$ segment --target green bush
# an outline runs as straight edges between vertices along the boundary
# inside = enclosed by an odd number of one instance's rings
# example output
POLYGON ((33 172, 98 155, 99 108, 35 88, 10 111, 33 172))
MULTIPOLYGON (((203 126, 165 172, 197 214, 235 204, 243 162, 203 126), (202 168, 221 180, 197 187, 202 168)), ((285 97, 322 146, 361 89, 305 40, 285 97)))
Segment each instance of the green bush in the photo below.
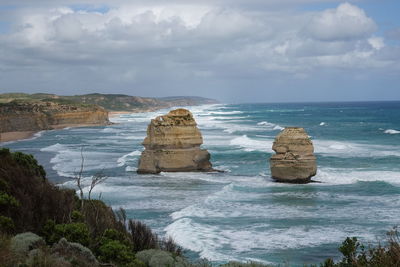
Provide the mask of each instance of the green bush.
POLYGON ((71 218, 72 222, 76 223, 83 222, 84 222, 84 218, 83 214, 79 211, 77 210, 73 210, 71 214, 71 218))
POLYGON ((44 226, 41 233, 46 239, 47 243, 52 244, 57 243, 61 238, 65 238, 70 242, 74 242, 79 243, 87 247, 90 243, 89 231, 87 225, 83 223, 56 224, 53 220, 48 220, 44 226))
POLYGON ((13 152, 15 153, 11 153, 12 157, 15 161, 21 165, 26 167, 30 170, 36 175, 38 175, 44 178, 45 178, 46 174, 45 170, 44 170, 43 166, 39 165, 37 161, 34 157, 34 156, 30 154, 26 154, 21 152, 13 152))
POLYGON ((133 253, 129 247, 123 244, 119 241, 113 240, 109 240, 111 241, 106 242, 100 246, 99 251, 100 255, 99 256, 100 260, 104 262, 110 262, 120 264, 127 264, 135 259, 135 257, 133 253))
POLYGON ((1 216, 0 214, 0 231, 6 233, 12 233, 10 232, 14 231, 15 227, 13 220, 10 218, 5 216, 1 216))
POLYGON ((20 202, 13 197, 8 194, 4 192, 0 192, 0 206, 2 206, 8 208, 14 207, 18 207, 20 206, 20 202))
POLYGON ((2 179, 0 179, 0 190, 6 192, 9 190, 9 183, 2 179))
POLYGON ((27 233, 22 233, 15 236, 11 239, 11 249, 14 253, 19 254, 27 255, 29 251, 45 245, 43 238, 35 234, 30 232, 25 232, 27 233))
MULTIPOLYGON (((324 263, 320 264, 321 267, 400 267, 400 237, 397 228, 395 228, 387 233, 388 238, 385 246, 380 244, 374 247, 371 246, 367 247, 358 241, 357 237, 348 237, 342 244, 339 249, 343 256, 340 262, 336 263, 331 259, 324 260, 324 263)), ((315 267, 318 265, 311 265, 311 267, 315 267)))

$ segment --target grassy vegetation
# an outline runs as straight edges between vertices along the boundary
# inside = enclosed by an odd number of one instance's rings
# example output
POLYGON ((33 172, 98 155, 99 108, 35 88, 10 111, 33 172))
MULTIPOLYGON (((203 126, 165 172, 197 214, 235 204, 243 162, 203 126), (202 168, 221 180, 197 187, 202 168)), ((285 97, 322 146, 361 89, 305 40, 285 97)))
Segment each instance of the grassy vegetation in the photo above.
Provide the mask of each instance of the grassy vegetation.
POLYGON ((83 105, 98 105, 110 111, 125 111, 142 110, 160 108, 164 108, 177 105, 196 105, 210 103, 214 103, 214 100, 198 97, 180 97, 158 98, 149 98, 125 95, 121 94, 101 94, 97 93, 81 95, 67 96, 59 96, 52 94, 40 94, 9 93, 7 94, 0 94, 0 103, 8 103, 13 101, 26 102, 52 102, 61 104, 74 105, 80 104, 83 105))

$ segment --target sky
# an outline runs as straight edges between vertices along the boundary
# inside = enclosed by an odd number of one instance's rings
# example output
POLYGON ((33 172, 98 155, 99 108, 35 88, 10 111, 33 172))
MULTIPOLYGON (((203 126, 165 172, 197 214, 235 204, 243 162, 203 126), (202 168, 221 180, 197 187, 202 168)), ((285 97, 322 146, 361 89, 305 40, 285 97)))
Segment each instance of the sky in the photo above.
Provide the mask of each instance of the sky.
POLYGON ((400 0, 357 0, 351 1, 321 0, 100 0, 0 0, 0 93, 13 92, 37 93, 44 92, 66 95, 90 93, 116 93, 154 97, 192 95, 214 98, 227 103, 250 102, 362 101, 369 100, 400 100, 400 0))

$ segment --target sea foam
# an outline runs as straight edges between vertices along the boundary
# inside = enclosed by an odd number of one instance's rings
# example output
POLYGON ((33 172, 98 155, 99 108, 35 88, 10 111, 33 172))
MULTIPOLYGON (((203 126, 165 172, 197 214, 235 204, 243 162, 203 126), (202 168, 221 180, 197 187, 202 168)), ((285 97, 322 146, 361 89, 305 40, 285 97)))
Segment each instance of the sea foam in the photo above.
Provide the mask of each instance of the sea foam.
POLYGON ((384 133, 389 134, 400 134, 400 131, 392 129, 388 129, 384 131, 384 133))

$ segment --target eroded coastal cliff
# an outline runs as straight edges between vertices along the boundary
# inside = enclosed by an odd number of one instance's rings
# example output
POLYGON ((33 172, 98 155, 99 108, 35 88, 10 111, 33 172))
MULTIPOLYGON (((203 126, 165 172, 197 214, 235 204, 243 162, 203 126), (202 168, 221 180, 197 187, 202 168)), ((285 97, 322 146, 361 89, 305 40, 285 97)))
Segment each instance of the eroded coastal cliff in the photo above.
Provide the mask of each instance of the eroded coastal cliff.
POLYGON ((2 141, 6 141, 9 134, 16 132, 30 132, 54 129, 70 126, 106 125, 110 123, 108 119, 108 111, 101 107, 96 105, 68 104, 62 104, 53 102, 43 101, 28 102, 24 101, 12 101, 12 102, 0 104, 0 132, 2 135, 2 141))
POLYGON ((39 93, 35 94, 15 93, 7 93, 5 94, 0 94, 0 142, 9 141, 28 138, 38 131, 68 127, 81 126, 106 125, 110 123, 108 119, 108 112, 142 112, 153 111, 164 108, 169 108, 175 106, 189 106, 219 103, 215 100, 206 98, 186 96, 179 97, 157 98, 150 98, 117 94, 101 94, 97 93, 84 95, 64 96, 39 93))

